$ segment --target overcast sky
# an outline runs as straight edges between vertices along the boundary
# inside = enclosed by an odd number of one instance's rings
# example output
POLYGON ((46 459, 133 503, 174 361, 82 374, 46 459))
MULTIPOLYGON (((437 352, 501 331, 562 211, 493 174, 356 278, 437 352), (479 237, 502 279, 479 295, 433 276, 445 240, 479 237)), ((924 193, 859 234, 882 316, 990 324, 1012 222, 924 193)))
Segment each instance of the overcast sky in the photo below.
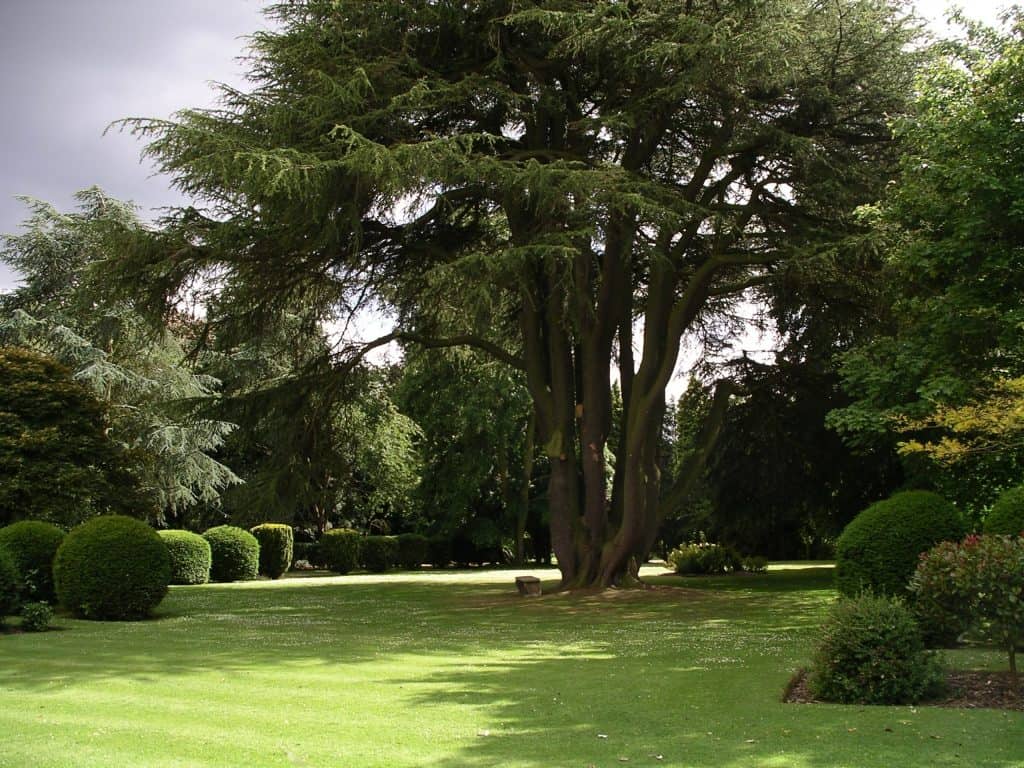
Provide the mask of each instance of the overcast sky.
MULTIPOLYGON (((0 0, 0 103, 4 107, 0 125, 0 233, 16 232, 26 210, 13 196, 23 194, 49 201, 64 209, 71 207, 73 192, 96 184, 117 198, 133 200, 146 211, 181 201, 163 177, 154 177, 150 167, 139 164, 140 143, 129 135, 103 131, 112 121, 129 116, 166 117, 180 108, 211 106, 214 96, 209 81, 243 84, 243 66, 235 59, 245 50, 244 36, 264 26, 261 0, 0 0)), ((1003 1, 972 0, 970 14, 992 21, 1003 1)), ((919 0, 920 14, 941 19, 945 0, 919 0)), ((13 284, 14 276, 0 264, 0 291, 13 284)))

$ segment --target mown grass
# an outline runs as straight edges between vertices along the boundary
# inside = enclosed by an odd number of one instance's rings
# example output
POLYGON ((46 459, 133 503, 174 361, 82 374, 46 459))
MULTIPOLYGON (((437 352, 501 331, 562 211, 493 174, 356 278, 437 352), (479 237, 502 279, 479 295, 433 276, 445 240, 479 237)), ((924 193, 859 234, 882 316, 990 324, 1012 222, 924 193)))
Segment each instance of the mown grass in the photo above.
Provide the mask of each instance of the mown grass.
MULTIPOLYGON (((987 710, 781 704, 781 690, 794 669, 808 661, 819 624, 833 597, 829 570, 795 568, 757 577, 682 580, 673 576, 655 577, 660 589, 589 595, 552 595, 525 601, 514 594, 510 572, 337 577, 174 588, 152 622, 92 623, 59 618, 63 632, 0 636, 0 766, 130 766, 159 767, 254 766, 519 766, 694 766, 815 768, 845 766, 1024 766, 1024 714, 987 710)), ((965 661, 1000 668, 1000 655, 974 652, 965 661)))

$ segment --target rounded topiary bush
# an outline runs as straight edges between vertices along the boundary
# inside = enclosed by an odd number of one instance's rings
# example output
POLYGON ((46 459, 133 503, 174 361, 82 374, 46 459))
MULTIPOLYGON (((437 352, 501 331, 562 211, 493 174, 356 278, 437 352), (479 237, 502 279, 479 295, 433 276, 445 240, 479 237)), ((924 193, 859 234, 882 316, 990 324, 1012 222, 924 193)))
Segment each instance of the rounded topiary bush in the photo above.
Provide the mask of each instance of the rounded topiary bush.
POLYGON ((20 603, 20 575, 12 555, 5 549, 0 546, 0 626, 4 625, 4 617, 16 613, 20 603))
POLYGON ((1006 535, 1013 536, 1024 535, 1024 485, 1005 490, 999 497, 986 517, 983 529, 985 534, 1006 535))
POLYGON ((848 524, 836 544, 836 583, 840 593, 851 597, 863 591, 894 595, 906 595, 907 584, 917 565, 920 554, 942 541, 959 540, 966 534, 965 526, 956 508, 937 494, 926 491, 909 491, 896 494, 867 508, 848 524))
POLYGON ((811 690, 820 699, 841 703, 880 704, 902 704, 913 703, 938 693, 941 688, 942 674, 936 657, 926 650, 919 628, 909 611, 900 601, 886 597, 865 594, 854 598, 844 598, 836 605, 824 626, 821 643, 814 658, 809 679, 811 690))
POLYGON ((365 537, 361 546, 363 567, 367 570, 373 572, 384 572, 391 568, 395 563, 398 551, 398 544, 395 536, 374 535, 365 537))
POLYGON ((134 620, 145 618, 167 593, 171 575, 171 560, 167 547, 156 531, 141 521, 124 516, 108 515, 94 518, 76 527, 67 535, 57 551, 54 562, 54 582, 58 599, 77 617, 97 620, 134 620))
POLYGON ((159 534, 167 547, 171 558, 171 583, 178 585, 191 585, 204 584, 209 581, 212 562, 212 551, 210 543, 203 537, 193 532, 182 530, 161 530, 159 534))
POLYGON ((346 574, 358 567, 360 560, 362 537, 360 533, 354 530, 341 528, 326 531, 320 539, 318 550, 319 558, 328 569, 339 574, 346 574))
POLYGON ((53 561, 57 551, 66 534, 58 527, 44 521, 24 520, 0 529, 0 547, 5 547, 15 561, 23 582, 26 600, 53 602, 56 597, 53 581, 53 561))
POLYGON ((424 535, 412 533, 407 533, 396 536, 397 548, 397 561, 402 568, 408 570, 417 569, 429 558, 429 540, 424 535))
POLYGON ((259 543, 259 573, 267 576, 273 579, 277 579, 288 570, 292 563, 294 543, 294 535, 291 526, 283 524, 266 523, 253 527, 250 531, 259 543))
POLYGON ((212 562, 210 576, 211 581, 218 582, 247 581, 257 578, 259 564, 259 542, 252 534, 239 527, 227 525, 221 525, 207 530, 202 535, 211 545, 212 562))

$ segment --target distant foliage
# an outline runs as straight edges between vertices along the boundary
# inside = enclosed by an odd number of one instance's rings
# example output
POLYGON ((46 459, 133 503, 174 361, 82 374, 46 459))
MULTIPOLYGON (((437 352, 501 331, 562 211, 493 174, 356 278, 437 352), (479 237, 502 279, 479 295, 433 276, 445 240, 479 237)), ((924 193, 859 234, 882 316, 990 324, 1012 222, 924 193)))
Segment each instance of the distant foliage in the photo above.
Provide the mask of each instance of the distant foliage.
POLYGON ((965 535, 966 529, 956 508, 937 494, 925 491, 904 491, 869 507, 857 516, 845 529, 837 542, 836 555, 836 583, 841 594, 854 596, 865 590, 888 595, 906 595, 908 582, 916 567, 920 554, 942 541, 957 541, 965 535))
POLYGON ((971 625, 971 603, 974 596, 967 592, 967 586, 958 574, 963 566, 963 554, 960 542, 947 541, 940 543, 921 555, 917 566, 909 582, 910 607, 921 629, 926 644, 932 647, 947 647, 956 643, 958 639, 971 625))
POLYGON ((53 609, 47 602, 32 602, 24 605, 21 612, 21 628, 27 632, 41 632, 48 629, 53 615, 53 609))
POLYGON ((4 622, 4 616, 16 614, 20 603, 21 581, 14 559, 5 548, 0 547, 0 627, 4 622))
POLYGON ((429 539, 421 534, 407 533, 396 536, 397 548, 397 561, 401 568, 408 570, 418 569, 429 557, 429 539))
POLYGON ((212 549, 210 544, 204 537, 192 532, 181 530, 160 530, 159 534, 167 547, 171 560, 171 584, 180 585, 189 585, 204 584, 209 581, 212 564, 212 549))
POLYGON ((448 568, 453 560, 453 545, 450 537, 443 535, 436 535, 428 538, 428 561, 433 568, 448 568))
POLYGON ((251 528, 251 532, 259 543, 259 573, 274 579, 280 578, 291 566, 294 548, 294 535, 291 525, 266 523, 251 528))
POLYGON ((359 532, 349 529, 333 529, 325 532, 319 543, 319 556, 323 563, 329 570, 341 574, 346 574, 358 567, 360 563, 362 536, 359 532))
POLYGON ((93 515, 108 511, 133 511, 139 498, 137 485, 127 471, 128 457, 106 436, 107 422, 104 407, 88 389, 73 379, 70 371, 50 358, 24 348, 0 347, 0 478, 0 523, 26 519, 46 520, 66 526, 71 526, 93 515))
POLYGON ((926 650, 920 631, 909 610, 900 602, 887 597, 864 594, 853 598, 842 598, 834 608, 824 627, 821 643, 814 658, 809 682, 815 695, 827 701, 852 704, 911 704, 940 692, 942 675, 937 659, 926 650))
POLYGON ((737 552, 730 547, 718 544, 705 542, 695 542, 683 545, 669 553, 667 561, 670 567, 677 573, 681 575, 706 575, 721 574, 742 569, 741 559, 737 552))
POLYGON ((768 559, 760 556, 750 556, 742 558, 742 570, 749 573, 756 574, 762 574, 767 572, 768 559))
POLYGON ((999 497, 984 521, 984 533, 989 534, 998 534, 1014 536, 1024 535, 1024 485, 1005 490, 999 497))
POLYGON ((384 572, 390 569, 395 563, 398 552, 398 544, 395 536, 366 536, 361 544, 362 562, 364 569, 373 572, 384 572))
POLYGON ((0 529, 0 547, 6 548, 14 559, 23 580, 26 600, 52 602, 56 599, 53 581, 53 560, 59 547, 65 536, 64 531, 49 523, 33 520, 24 520, 0 529))
POLYGON ((228 582, 254 580, 257 576, 259 568, 259 542, 252 534, 236 526, 222 525, 207 530, 201 535, 211 544, 212 562, 210 577, 212 582, 228 582))
POLYGON ((77 617, 95 620, 136 620, 146 618, 166 595, 171 576, 171 560, 166 546, 155 530, 139 520, 117 515, 95 517, 73 529, 64 540, 57 552, 54 563, 54 580, 59 601, 77 617))

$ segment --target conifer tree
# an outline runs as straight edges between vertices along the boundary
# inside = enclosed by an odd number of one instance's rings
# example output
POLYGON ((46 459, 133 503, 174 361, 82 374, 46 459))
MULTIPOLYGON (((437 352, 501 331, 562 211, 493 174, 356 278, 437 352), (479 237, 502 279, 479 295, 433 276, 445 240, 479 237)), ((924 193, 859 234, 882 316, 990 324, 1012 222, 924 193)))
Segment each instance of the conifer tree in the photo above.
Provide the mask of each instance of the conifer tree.
POLYGON ((252 37, 250 91, 224 90, 220 109, 182 112, 172 121, 142 120, 129 124, 148 141, 147 154, 200 204, 169 215, 160 232, 132 245, 132 256, 108 268, 164 309, 201 275, 202 289, 230 299, 233 318, 258 329, 261 316, 300 301, 329 317, 352 311, 368 297, 390 304, 398 318, 396 329, 369 343, 338 347, 338 376, 372 349, 397 340, 434 346, 469 345, 523 371, 535 410, 537 444, 550 460, 549 504, 553 546, 566 588, 628 582, 651 545, 664 510, 662 495, 657 447, 669 383, 684 335, 800 261, 829 258, 827 244, 850 228, 850 211, 876 195, 892 150, 886 120, 903 109, 913 62, 905 51, 914 31, 897 6, 875 0, 483 0, 300 0, 270 7, 275 28, 252 37), (514 344, 469 314, 430 326, 415 321, 449 289, 466 287, 494 294, 516 331, 514 344), (611 427, 611 373, 617 367, 623 398, 618 455, 612 472, 605 450, 611 427))

